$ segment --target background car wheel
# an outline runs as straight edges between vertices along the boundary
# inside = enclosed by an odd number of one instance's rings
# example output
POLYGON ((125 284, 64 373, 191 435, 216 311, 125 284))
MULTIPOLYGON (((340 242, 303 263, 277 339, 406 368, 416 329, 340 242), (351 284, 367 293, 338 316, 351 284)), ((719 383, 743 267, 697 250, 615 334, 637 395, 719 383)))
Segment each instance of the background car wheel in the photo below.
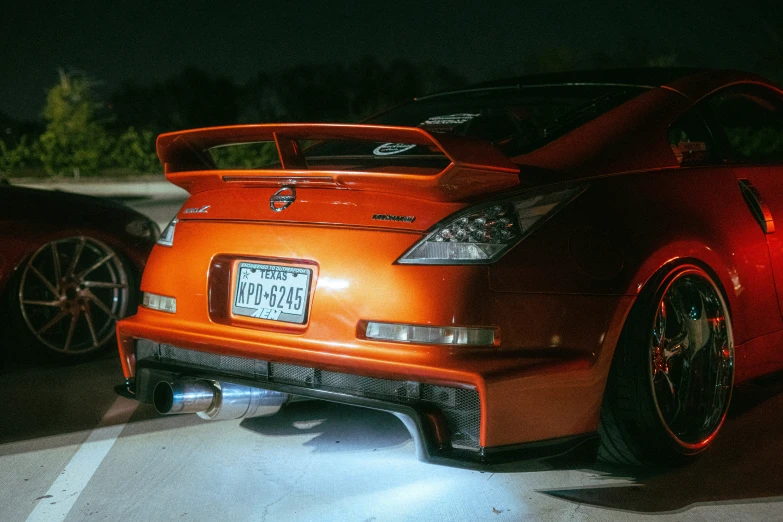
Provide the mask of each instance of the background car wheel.
POLYGON ((601 439, 599 458, 613 463, 639 465, 669 465, 678 463, 705 450, 721 428, 731 399, 734 373, 734 346, 729 312, 721 291, 705 271, 695 266, 686 265, 664 272, 652 289, 643 292, 628 319, 615 354, 606 389, 599 428, 601 439))
POLYGON ((72 359, 93 355, 114 342, 116 321, 130 313, 134 296, 133 275, 131 269, 112 248, 97 240, 86 236, 76 236, 57 240, 43 245, 24 262, 19 272, 18 283, 10 298, 16 330, 22 333, 35 346, 51 356, 72 359))

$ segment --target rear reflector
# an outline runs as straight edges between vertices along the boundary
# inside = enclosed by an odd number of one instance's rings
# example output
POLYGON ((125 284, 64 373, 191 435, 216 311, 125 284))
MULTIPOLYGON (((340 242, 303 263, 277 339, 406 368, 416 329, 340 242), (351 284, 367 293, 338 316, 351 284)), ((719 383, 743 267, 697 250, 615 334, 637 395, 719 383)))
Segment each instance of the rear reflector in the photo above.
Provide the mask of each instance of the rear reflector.
POLYGON ((456 345, 491 346, 495 344, 495 328, 459 327, 439 327, 370 322, 368 322, 365 334, 365 338, 388 341, 427 344, 456 345))
POLYGON ((175 231, 176 224, 178 223, 178 219, 174 217, 170 222, 165 228, 158 239, 156 244, 169 247, 173 246, 174 235, 175 231))
POLYGON ((147 292, 143 292, 143 296, 142 305, 145 307, 156 310, 172 313, 176 313, 176 298, 164 296, 147 292))

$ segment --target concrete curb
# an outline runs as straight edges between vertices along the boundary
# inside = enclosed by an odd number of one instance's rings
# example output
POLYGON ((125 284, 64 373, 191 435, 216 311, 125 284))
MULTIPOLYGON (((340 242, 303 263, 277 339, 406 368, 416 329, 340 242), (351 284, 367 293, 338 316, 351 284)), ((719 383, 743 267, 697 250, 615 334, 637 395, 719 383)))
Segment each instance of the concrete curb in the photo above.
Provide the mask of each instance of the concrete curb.
POLYGON ((185 190, 164 180, 144 180, 124 181, 103 181, 99 182, 91 181, 85 182, 63 181, 51 181, 31 182, 25 181, 13 184, 17 186, 49 190, 54 190, 101 197, 124 198, 175 199, 185 199, 189 196, 185 190))

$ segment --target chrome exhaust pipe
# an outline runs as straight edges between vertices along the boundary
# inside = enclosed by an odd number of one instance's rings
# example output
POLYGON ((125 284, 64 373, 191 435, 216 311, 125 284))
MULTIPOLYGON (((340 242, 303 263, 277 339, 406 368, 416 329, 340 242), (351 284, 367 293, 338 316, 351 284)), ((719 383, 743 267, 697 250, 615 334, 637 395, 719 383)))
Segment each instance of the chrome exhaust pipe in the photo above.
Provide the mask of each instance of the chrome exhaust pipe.
POLYGON ((223 420, 275 415, 290 399, 289 394, 231 383, 206 380, 184 380, 171 383, 164 381, 158 383, 153 392, 153 402, 157 411, 161 414, 195 413, 205 420, 223 420))
POLYGON ((198 413, 199 417, 209 420, 218 420, 270 416, 275 414, 289 401, 290 395, 285 393, 269 390, 223 382, 216 382, 215 385, 219 392, 216 396, 216 400, 211 409, 198 413))
POLYGON ((216 394, 216 389, 210 381, 200 380, 191 380, 171 383, 162 381, 157 384, 153 392, 153 402, 159 414, 173 414, 196 413, 209 410, 214 405, 216 394))

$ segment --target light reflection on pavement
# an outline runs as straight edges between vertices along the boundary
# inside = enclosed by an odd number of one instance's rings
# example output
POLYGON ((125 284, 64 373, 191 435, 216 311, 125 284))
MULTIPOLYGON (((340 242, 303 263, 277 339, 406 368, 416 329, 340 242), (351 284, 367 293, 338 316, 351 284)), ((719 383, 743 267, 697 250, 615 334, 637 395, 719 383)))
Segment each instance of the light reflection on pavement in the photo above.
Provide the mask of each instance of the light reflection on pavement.
POLYGON ((151 407, 117 399, 112 387, 122 381, 118 360, 111 352, 98 361, 61 367, 39 365, 25 358, 6 364, 0 377, 5 404, 0 433, 0 498, 4 520, 26 520, 40 502, 70 502, 61 519, 150 520, 409 520, 626 520, 641 516, 672 520, 775 520, 783 506, 783 416, 783 379, 778 377, 740 388, 721 437, 710 451, 693 465, 672 471, 643 473, 576 461, 519 463, 483 472, 417 462, 412 442, 401 422, 387 413, 315 401, 293 403, 274 417, 206 423, 193 415, 159 417, 151 407), (101 439, 97 426, 119 426, 118 436, 98 463, 91 460, 88 470, 77 457, 90 437, 101 439), (79 465, 81 473, 91 472, 79 490, 67 489, 69 499, 59 500, 51 487, 63 473, 79 465))

